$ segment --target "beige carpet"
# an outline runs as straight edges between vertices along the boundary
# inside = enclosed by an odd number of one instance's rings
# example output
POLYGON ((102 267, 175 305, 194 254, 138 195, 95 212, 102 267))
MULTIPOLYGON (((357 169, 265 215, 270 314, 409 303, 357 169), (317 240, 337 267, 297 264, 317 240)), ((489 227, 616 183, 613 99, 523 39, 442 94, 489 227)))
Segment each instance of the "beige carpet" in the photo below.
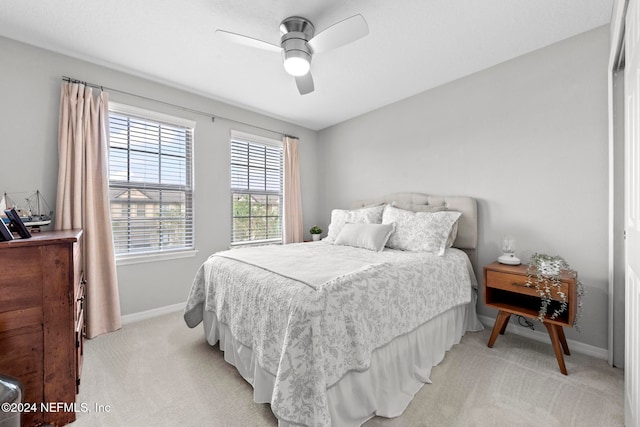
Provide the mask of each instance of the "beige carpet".
MULTIPOLYGON (((364 426, 447 426, 563 426, 623 426, 623 371, 609 367, 606 362, 577 354, 565 358, 569 376, 560 375, 551 346, 507 333, 499 337, 493 349, 486 348, 489 332, 469 333, 449 352, 442 363, 432 370, 432 383, 424 386, 401 417, 393 419, 373 418, 364 426)), ((201 326, 194 329, 187 328, 179 312, 125 326, 121 331, 86 341, 84 368, 78 403, 83 404, 87 412, 80 412, 74 426, 277 426, 268 404, 255 404, 252 399, 252 389, 224 359, 218 348, 208 346, 204 340, 201 326)))

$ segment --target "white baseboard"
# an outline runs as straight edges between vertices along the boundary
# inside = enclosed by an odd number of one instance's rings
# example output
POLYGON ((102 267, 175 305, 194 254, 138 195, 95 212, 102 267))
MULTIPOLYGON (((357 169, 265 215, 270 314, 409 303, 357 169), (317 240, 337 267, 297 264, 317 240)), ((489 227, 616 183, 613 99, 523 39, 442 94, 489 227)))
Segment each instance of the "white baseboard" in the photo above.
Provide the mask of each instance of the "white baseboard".
MULTIPOLYGON (((572 351, 599 359, 608 360, 608 350, 583 343, 578 341, 567 339, 567 343, 571 351, 572 351)), ((540 331, 518 326, 509 322, 506 331, 511 333, 529 338, 541 342, 551 344, 549 336, 546 329, 540 331)), ((495 323, 495 319, 487 316, 477 315, 480 320, 488 329, 492 329, 495 323)))
POLYGON ((154 309, 130 314, 121 316, 121 323, 123 326, 129 324, 171 313, 182 310, 186 306, 186 302, 179 303, 154 309))

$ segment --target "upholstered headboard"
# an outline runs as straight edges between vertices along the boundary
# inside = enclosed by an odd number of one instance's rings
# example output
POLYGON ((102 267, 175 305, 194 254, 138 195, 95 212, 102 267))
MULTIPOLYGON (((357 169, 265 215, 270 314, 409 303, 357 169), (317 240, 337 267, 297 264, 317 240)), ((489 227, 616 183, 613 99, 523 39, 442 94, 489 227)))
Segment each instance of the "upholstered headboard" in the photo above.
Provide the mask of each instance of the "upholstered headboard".
POLYGON ((425 208, 440 208, 449 210, 462 212, 458 225, 458 234, 453 246, 460 249, 473 250, 477 249, 478 235, 477 204, 474 198, 462 196, 437 196, 418 193, 408 192, 406 193, 394 193, 380 197, 371 199, 358 201, 354 204, 353 208, 375 205, 383 203, 395 203, 399 208, 417 211, 425 210, 425 208))

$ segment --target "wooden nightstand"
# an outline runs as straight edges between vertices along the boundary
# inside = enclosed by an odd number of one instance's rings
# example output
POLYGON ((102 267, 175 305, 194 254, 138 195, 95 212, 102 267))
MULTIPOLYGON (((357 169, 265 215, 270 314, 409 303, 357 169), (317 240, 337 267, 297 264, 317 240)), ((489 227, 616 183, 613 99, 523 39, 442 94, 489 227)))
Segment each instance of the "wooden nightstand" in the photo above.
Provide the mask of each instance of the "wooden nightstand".
MULTIPOLYGON (((499 312, 488 343, 488 347, 492 348, 499 333, 504 335, 510 316, 514 314, 537 320, 540 306, 540 299, 534 287, 526 287, 527 277, 527 265, 511 266, 495 262, 484 267, 484 285, 485 304, 490 307, 497 308, 499 312)), ((567 298, 567 309, 553 321, 549 317, 561 299, 557 292, 552 291, 552 303, 548 310, 548 314, 543 323, 549 334, 560 370, 563 374, 567 375, 563 354, 570 355, 569 350, 563 330, 564 326, 573 326, 577 304, 576 279, 563 272, 561 276, 561 287, 567 298)))

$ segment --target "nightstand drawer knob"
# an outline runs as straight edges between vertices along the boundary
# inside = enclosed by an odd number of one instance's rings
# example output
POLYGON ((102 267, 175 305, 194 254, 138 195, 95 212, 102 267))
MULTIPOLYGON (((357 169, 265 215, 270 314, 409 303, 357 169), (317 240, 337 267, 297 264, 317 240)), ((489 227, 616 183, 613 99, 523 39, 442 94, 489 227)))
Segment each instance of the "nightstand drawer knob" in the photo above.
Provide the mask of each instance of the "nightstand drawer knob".
POLYGON ((518 282, 512 282, 512 286, 525 287, 529 287, 526 283, 518 282))

